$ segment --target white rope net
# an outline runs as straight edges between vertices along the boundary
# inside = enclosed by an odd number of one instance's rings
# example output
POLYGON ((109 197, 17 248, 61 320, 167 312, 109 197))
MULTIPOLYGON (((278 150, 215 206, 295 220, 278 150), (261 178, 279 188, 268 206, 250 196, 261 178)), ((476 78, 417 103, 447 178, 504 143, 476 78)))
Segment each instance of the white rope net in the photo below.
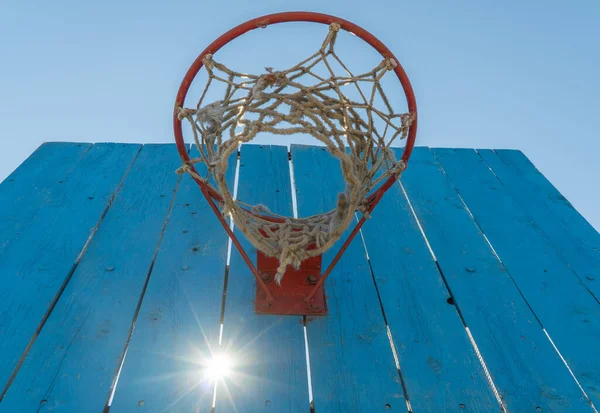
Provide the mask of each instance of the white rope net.
POLYGON ((406 167, 402 161, 395 161, 390 145, 396 140, 405 139, 414 118, 412 113, 395 113, 380 83, 383 76, 394 69, 396 62, 387 58, 367 73, 354 76, 334 51, 334 47, 340 26, 334 23, 330 25, 329 31, 321 47, 315 54, 286 70, 278 71, 268 68, 266 74, 256 75, 236 72, 214 60, 213 55, 206 55, 202 61, 209 77, 196 108, 177 108, 179 120, 189 120, 200 156, 183 165, 177 173, 189 173, 218 191, 223 199, 222 214, 231 214, 236 226, 254 246, 268 256, 277 257, 280 263, 275 280, 280 283, 289 264, 298 268, 305 259, 322 254, 337 241, 354 220, 356 210, 366 214, 369 207, 366 198, 377 186, 391 175, 399 176, 406 167), (263 205, 251 206, 234 199, 226 182, 229 156, 238 150, 239 145, 251 141, 260 131, 278 135, 309 134, 324 144, 332 155, 339 160, 346 185, 346 190, 338 195, 336 208, 325 213, 303 218, 280 217, 263 205), (223 100, 203 105, 203 101, 210 87, 216 83, 226 86, 223 100), (193 172, 192 164, 205 163, 208 171, 205 177, 193 172), (361 99, 353 100, 341 91, 346 86, 354 87, 361 99), (335 74, 333 62, 343 69, 343 75, 335 74), (325 67, 326 77, 315 70, 318 66, 325 67), (375 107, 376 100, 383 103, 383 109, 375 107), (269 218, 282 218, 283 222, 272 222, 269 218))

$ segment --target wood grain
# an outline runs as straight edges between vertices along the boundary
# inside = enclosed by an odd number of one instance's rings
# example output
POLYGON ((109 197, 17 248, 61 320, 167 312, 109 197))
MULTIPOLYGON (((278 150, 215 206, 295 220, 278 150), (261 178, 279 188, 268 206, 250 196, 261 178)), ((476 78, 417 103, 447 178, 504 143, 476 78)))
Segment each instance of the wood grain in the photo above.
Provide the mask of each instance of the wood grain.
MULTIPOLYGON (((455 306, 448 303, 449 293, 399 185, 392 185, 363 228, 363 233, 382 303, 397 351, 408 397, 414 412, 482 412, 499 411, 499 406, 485 377, 483 369, 472 346, 455 306)), ((410 165, 407 173, 418 175, 418 169, 410 165)))
POLYGON ((597 300, 600 300, 600 235, 560 192, 550 183, 520 151, 508 150, 478 150, 479 154, 493 170, 495 175, 528 215, 539 227, 554 245, 557 251, 574 271, 582 283, 590 290, 597 300))
MULTIPOLYGON (((224 318, 223 345, 225 351, 233 357, 236 371, 217 390, 216 411, 220 413, 227 412, 280 412, 285 413, 308 412, 309 408, 303 325, 301 317, 287 316, 258 316, 254 312, 255 280, 238 252, 233 248, 229 270, 224 318)), ((238 199, 251 204, 263 203, 275 213, 292 216, 291 184, 290 180, 287 148, 283 146, 253 145, 243 145, 241 150, 238 199)), ((238 231, 243 244, 251 259, 256 262, 256 252, 238 231)))
MULTIPOLYGON (((118 370, 137 306, 160 239, 179 178, 174 172, 180 162, 175 145, 144 145, 123 184, 45 325, 35 342, 0 407, 0 412, 43 412, 60 410, 77 412, 90 411, 101 412, 106 403, 113 380, 118 370)), ((110 163, 114 167, 119 164, 114 158, 110 163)), ((98 176, 96 171, 91 176, 98 176)))
MULTIPOLYGON (((139 150, 140 145, 100 144, 89 149, 74 169, 61 178, 62 182, 48 182, 50 190, 43 190, 43 195, 33 216, 26 214, 18 220, 29 219, 30 223, 22 223, 21 228, 0 251, 0 387, 4 389, 23 354, 70 274, 77 258, 110 202, 119 185, 139 150)), ((49 151, 65 152, 76 157, 81 152, 80 147, 65 144, 43 146, 49 151)), ((25 186, 24 193, 16 198, 29 197, 28 190, 25 186)), ((47 155, 55 159, 64 159, 62 155, 47 155)), ((52 172, 48 172, 49 177, 56 179, 52 172)))
POLYGON ((530 307, 550 335, 588 395, 596 405, 600 405, 600 354, 597 350, 600 346, 600 305, 559 255, 542 230, 524 211, 493 174, 486 163, 473 149, 433 149, 434 154, 472 213, 475 220, 486 235, 530 307))
MULTIPOLYGON (((174 206, 156 259, 123 366, 110 413, 128 413, 143 406, 143 412, 209 412, 212 406, 214 393, 214 383, 205 374, 207 363, 218 349, 227 247, 227 235, 194 181, 186 174, 180 184, 174 206)), ((228 183, 233 188, 237 153, 230 161, 228 183)), ((202 175, 205 171, 204 164, 198 164, 197 169, 202 175)))
POLYGON ((0 247, 0 251, 7 248, 8 244, 17 241, 24 229, 34 223, 36 214, 52 199, 53 192, 60 191, 65 178, 81 161, 92 146, 91 144, 65 143, 44 143, 30 156, 9 176, 0 185, 0 247))
MULTIPOLYGON (((361 239, 359 235, 351 244, 326 282, 325 292, 327 297, 328 313, 327 317, 317 317, 308 323, 308 333, 314 400, 316 412, 344 413, 349 412, 406 412, 407 408, 400 379, 388 337, 386 324, 361 239)), ((335 208, 337 197, 345 188, 345 183, 340 171, 340 162, 320 147, 292 145, 292 155, 299 216, 309 216, 335 208)), ((339 244, 324 254, 324 266, 328 265, 339 248, 339 244)))
MULTIPOLYGON (((530 412, 591 411, 590 405, 547 338, 538 322, 504 267, 495 255, 440 166, 428 148, 416 148, 413 152, 409 171, 402 178, 402 183, 442 270, 456 304, 476 342, 499 393, 509 412, 530 412)), ((469 174, 469 170, 463 170, 462 174, 469 174)))

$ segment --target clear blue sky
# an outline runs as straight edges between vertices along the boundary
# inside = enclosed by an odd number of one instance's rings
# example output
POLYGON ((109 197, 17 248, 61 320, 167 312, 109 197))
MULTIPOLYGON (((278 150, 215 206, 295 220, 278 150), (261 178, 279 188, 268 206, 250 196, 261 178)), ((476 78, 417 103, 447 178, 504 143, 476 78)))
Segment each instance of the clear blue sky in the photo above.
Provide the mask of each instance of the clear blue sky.
MULTIPOLYGON (((176 1, 14 1, 0 0, 0 179, 4 178, 43 141, 91 141, 172 142, 171 115, 175 92, 186 69, 199 52, 218 35, 245 20, 269 13, 290 10, 307 10, 339 15, 373 32, 397 54, 413 82, 420 112, 418 144, 431 146, 521 149, 596 228, 600 228, 600 163, 596 160, 600 153, 599 99, 600 93, 600 1, 402 1, 398 0, 334 1, 176 1)), ((285 37, 266 32, 255 38, 275 67, 279 57, 295 56, 298 47, 312 47, 322 34, 319 27, 306 27, 307 38, 297 32, 288 45, 281 43, 285 37)), ((227 50, 231 59, 239 52, 239 68, 249 59, 252 41, 227 50)))

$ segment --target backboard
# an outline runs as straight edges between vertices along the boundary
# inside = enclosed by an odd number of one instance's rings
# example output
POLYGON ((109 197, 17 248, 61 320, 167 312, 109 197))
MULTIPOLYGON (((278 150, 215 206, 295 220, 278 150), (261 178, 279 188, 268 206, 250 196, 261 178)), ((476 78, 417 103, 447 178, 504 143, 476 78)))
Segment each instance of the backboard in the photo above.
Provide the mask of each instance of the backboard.
MULTIPOLYGON (((400 182, 392 187, 343 256, 325 286, 329 313, 324 317, 258 315, 252 310, 256 283, 191 178, 173 173, 181 164, 175 145, 45 143, 0 185, 0 392, 0 412, 280 412, 593 412, 600 403, 600 252, 600 236, 520 151, 416 148, 400 182), (213 362, 228 356, 228 365, 213 362)), ((343 185, 337 160, 319 146, 242 145, 229 174, 241 200, 266 203, 274 212, 304 216, 331 206, 343 185)))

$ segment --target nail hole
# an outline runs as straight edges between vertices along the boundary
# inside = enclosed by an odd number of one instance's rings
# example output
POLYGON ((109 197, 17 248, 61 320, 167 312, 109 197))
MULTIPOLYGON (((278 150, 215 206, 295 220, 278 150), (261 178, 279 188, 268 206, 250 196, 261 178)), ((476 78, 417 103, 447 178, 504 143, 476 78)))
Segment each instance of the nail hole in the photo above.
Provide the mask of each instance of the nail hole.
POLYGON ((188 230, 184 230, 182 231, 184 234, 188 233, 188 230))
POLYGON ((62 184, 64 182, 62 181, 58 181, 59 184, 62 184))
POLYGON ((40 405, 43 405, 47 403, 47 401, 48 400, 44 399, 40 401, 40 405))
POLYGON ((545 272, 543 273, 547 273, 547 269, 542 270, 545 272))
POLYGON ((93 200, 95 198, 91 196, 88 197, 89 200, 93 200))
POLYGON ((385 410, 390 410, 391 409, 391 405, 389 404, 385 404, 385 410))
POLYGON ((271 406, 271 402, 270 400, 266 400, 265 403, 265 407, 269 407, 271 406))
POLYGON ((465 404, 461 404, 463 403, 459 404, 459 406, 461 409, 465 409, 466 408, 465 404))
POLYGON ((197 213, 194 211, 190 213, 193 215, 194 215, 197 213))
POLYGON ((446 300, 448 304, 453 305, 455 304, 453 297, 448 297, 450 298, 446 298, 448 299, 446 300))
POLYGON ((160 194, 160 197, 163 198, 166 196, 164 194, 160 194))

